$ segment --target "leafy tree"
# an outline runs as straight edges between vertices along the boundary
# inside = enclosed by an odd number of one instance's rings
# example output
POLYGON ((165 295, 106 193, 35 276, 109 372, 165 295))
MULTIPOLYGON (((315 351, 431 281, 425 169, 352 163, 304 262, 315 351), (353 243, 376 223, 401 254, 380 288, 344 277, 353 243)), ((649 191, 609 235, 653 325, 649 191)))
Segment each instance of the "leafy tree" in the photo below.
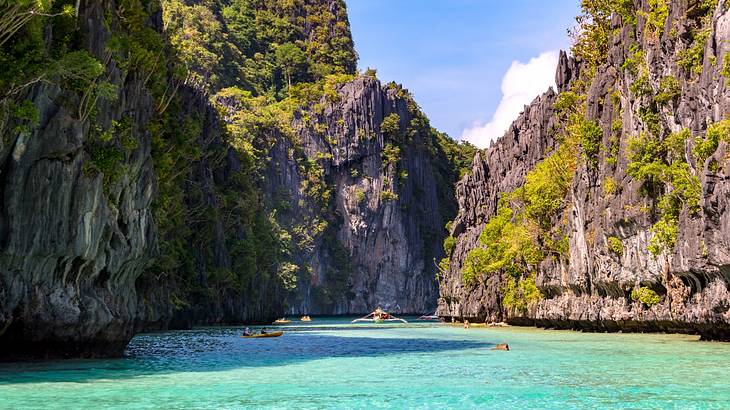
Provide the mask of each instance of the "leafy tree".
POLYGON ((623 246, 622 242, 619 238, 612 236, 607 239, 608 247, 608 249, 613 253, 619 256, 623 255, 623 246))
POLYGON ((633 0, 581 0, 581 14, 576 18, 577 26, 570 33, 574 41, 572 51, 574 55, 583 59, 588 63, 589 78, 593 76, 598 67, 605 62, 608 54, 608 41, 611 34, 610 24, 612 15, 616 13, 622 16, 625 22, 634 21, 633 0))
POLYGON ((302 49, 292 43, 287 43, 277 47, 275 52, 277 64, 280 66, 286 75, 288 88, 291 88, 292 84, 292 78, 296 77, 306 70, 306 66, 307 60, 306 55, 302 49))
POLYGON ((652 307, 660 302, 661 298, 656 292, 651 289, 647 287, 634 288, 631 293, 632 300, 643 302, 642 303, 649 307, 652 307))
POLYGON ((391 113, 383 119, 380 128, 382 133, 387 136, 395 140, 398 139, 400 132, 400 116, 396 113, 391 113))
POLYGON ((534 273, 522 279, 510 278, 507 279, 502 289, 503 295, 502 303, 504 307, 511 309, 520 314, 526 314, 530 306, 535 304, 544 297, 536 285, 536 276, 534 273))

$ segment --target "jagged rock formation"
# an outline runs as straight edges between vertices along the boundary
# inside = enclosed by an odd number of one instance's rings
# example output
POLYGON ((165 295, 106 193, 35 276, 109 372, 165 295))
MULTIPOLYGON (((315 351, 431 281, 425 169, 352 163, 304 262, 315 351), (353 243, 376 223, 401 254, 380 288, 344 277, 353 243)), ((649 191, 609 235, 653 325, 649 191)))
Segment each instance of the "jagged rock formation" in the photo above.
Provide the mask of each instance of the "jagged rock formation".
MULTIPOLYGON (((462 272, 467 253, 478 246, 478 236, 497 208, 498 195, 521 186, 528 171, 556 147, 553 125, 558 123, 554 109, 556 95, 552 90, 535 100, 498 142, 475 158, 472 172, 458 184, 457 195, 460 208, 451 233, 457 239, 450 265, 441 282, 439 315, 491 321, 505 320, 518 324, 603 331, 660 331, 698 333, 709 339, 730 339, 730 256, 728 246, 728 131, 720 127, 720 142, 704 161, 697 159, 697 148, 710 128, 728 117, 730 110, 730 90, 727 79, 730 48, 730 14, 727 1, 720 1, 706 9, 698 2, 668 1, 665 15, 644 0, 638 1, 628 15, 614 14, 610 22, 608 53, 585 89, 585 117, 598 123, 602 131, 600 152, 593 158, 584 146, 566 203, 569 250, 564 257, 547 258, 533 268, 542 298, 520 312, 503 305, 506 272, 488 273, 469 285, 463 283, 462 272), (636 136, 652 135, 664 141, 685 129, 698 138, 683 138, 678 161, 685 162, 701 186, 700 209, 696 213, 684 202, 676 222, 677 241, 656 256, 647 250, 657 233, 652 227, 662 217, 661 192, 676 192, 677 186, 666 185, 653 192, 628 169, 642 160, 635 155, 636 136), (640 299, 635 292, 641 288, 650 289, 659 300, 640 299)), ((556 77, 560 93, 580 87, 580 71, 589 65, 562 54, 556 77)), ((560 214, 553 223, 561 224, 560 214)))
MULTIPOLYGON (((136 78, 124 84, 120 70, 110 65, 109 76, 112 82, 121 85, 118 104, 99 103, 97 123, 107 127, 124 116, 129 116, 135 135, 140 135, 133 147, 125 153, 126 171, 115 184, 106 183, 104 175, 89 167, 88 136, 94 132, 73 109, 79 105, 78 98, 54 84, 40 84, 27 95, 38 110, 38 126, 29 130, 4 133, 0 158, 2 194, 0 204, 0 346, 3 356, 25 355, 44 356, 120 354, 132 335, 137 306, 135 282, 156 250, 155 224, 152 215, 151 204, 155 193, 153 165, 150 155, 150 143, 144 132, 154 112, 154 101, 136 78)), ((93 54, 102 55, 109 33, 87 25, 86 45, 93 54)), ((99 21, 104 12, 99 2, 83 10, 82 21, 99 21)))
MULTIPOLYGON (((324 133, 298 123, 298 135, 307 159, 321 158, 326 182, 333 190, 332 209, 323 213, 315 214, 315 218, 330 220, 325 234, 315 238, 310 252, 303 252, 296 263, 312 268, 311 280, 300 280, 300 287, 291 299, 290 313, 339 314, 358 314, 370 312, 378 306, 400 313, 426 312, 435 308, 437 289, 433 259, 439 257, 441 252, 439 244, 445 233, 441 227, 449 203, 440 204, 438 188, 443 182, 431 162, 438 161, 433 132, 429 127, 415 128, 411 124, 420 114, 411 99, 397 86, 382 86, 378 81, 366 75, 339 87, 337 101, 327 105, 317 121, 326 127, 324 133), (335 292, 322 302, 318 287, 327 289, 328 275, 341 275, 343 292, 335 292), (397 135, 389 135, 380 128, 386 118, 393 115, 399 120, 397 135), (400 154, 388 161, 384 153, 386 149, 398 149, 400 154), (339 251, 347 260, 344 267, 337 267, 336 255, 339 251)), ((265 176, 266 192, 283 194, 291 206, 281 210, 280 216, 285 226, 306 226, 307 207, 299 205, 304 201, 311 207, 309 199, 302 195, 300 187, 305 177, 287 153, 291 146, 281 142, 273 145, 271 167, 265 176)))

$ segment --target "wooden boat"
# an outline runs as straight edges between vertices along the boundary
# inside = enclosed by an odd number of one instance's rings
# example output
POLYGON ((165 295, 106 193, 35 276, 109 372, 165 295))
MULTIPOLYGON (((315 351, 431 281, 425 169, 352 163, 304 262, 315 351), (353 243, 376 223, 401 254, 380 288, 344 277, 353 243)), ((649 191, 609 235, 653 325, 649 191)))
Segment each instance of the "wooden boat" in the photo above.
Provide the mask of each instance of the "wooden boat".
POLYGON ((421 316, 416 320, 428 321, 437 320, 441 319, 436 315, 435 314, 431 315, 425 315, 421 316))
POLYGON ((405 320, 400 318, 395 317, 391 315, 379 308, 378 307, 375 311, 369 314, 362 318, 353 320, 351 323, 371 322, 376 323, 394 322, 409 323, 405 320))
POLYGON ((278 331, 276 332, 271 332, 263 334, 243 335, 242 334, 241 338, 269 338, 278 337, 282 336, 284 332, 282 331, 278 331))
POLYGON ((312 319, 307 315, 300 317, 300 321, 305 322, 310 322, 312 319))
POLYGON ((285 319, 287 318, 281 318, 276 320, 272 323, 277 324, 290 324, 291 322, 292 321, 285 319))

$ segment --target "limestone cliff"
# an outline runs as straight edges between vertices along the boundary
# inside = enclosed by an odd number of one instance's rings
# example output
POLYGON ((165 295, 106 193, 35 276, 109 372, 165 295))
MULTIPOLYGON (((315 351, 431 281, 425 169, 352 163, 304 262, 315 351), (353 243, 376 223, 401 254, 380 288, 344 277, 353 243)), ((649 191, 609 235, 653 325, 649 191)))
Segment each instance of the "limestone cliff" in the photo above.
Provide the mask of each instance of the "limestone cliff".
POLYGON ((3 16, 37 16, 1 45, 1 63, 12 62, 0 79, 0 358, 119 356, 135 332, 209 324, 266 323, 285 313, 331 314, 364 313, 379 305, 397 312, 420 313, 434 309, 437 297, 434 260, 440 258, 445 222, 455 215, 452 187, 459 173, 460 147, 433 129, 406 90, 394 84, 382 85, 373 74, 355 75, 356 60, 343 0, 280 2, 238 0, 225 2, 108 0, 81 2, 59 0, 44 9, 33 1, 16 10, 2 4, 3 16), (269 30, 273 26, 293 29, 269 30))
POLYGON ((499 141, 475 158, 472 172, 457 185, 459 211, 452 230, 456 244, 440 286, 439 315, 551 327, 610 331, 671 331, 697 333, 711 339, 730 339, 730 303, 727 194, 730 91, 727 78, 730 66, 730 13, 727 2, 652 2, 641 0, 623 12, 616 11, 606 20, 607 48, 596 68, 587 61, 561 55, 556 78, 561 96, 581 96, 583 122, 599 126, 596 143, 590 146, 584 132, 569 190, 560 209, 553 215, 552 226, 565 228, 568 249, 527 265, 520 277, 524 280, 532 272, 538 291, 519 308, 505 298, 515 272, 485 272, 468 285, 463 278, 468 252, 486 245, 477 240, 488 221, 495 217, 499 196, 524 186, 526 174, 568 139, 570 125, 560 117, 560 96, 551 90, 534 101, 499 141))
POLYGON ((322 101, 326 108, 308 126, 297 120, 297 132, 306 160, 319 162, 326 188, 332 190, 331 199, 323 211, 312 205, 312 199, 302 194, 301 185, 306 178, 288 153, 292 146, 279 142, 272 147, 271 166, 265 177, 266 191, 285 197, 287 206, 279 208, 279 218, 300 242, 310 240, 311 244, 300 246, 296 263, 310 268, 310 274, 299 280, 299 286, 290 299, 290 313, 359 314, 370 312, 378 305, 399 313, 427 312, 434 309, 437 296, 434 259, 441 256, 440 243, 445 234, 443 219, 450 213, 450 197, 440 198, 439 186, 449 192, 453 175, 443 175, 434 164, 443 160, 437 155, 442 152, 435 135, 408 94, 393 83, 384 87, 373 77, 362 76, 339 87, 335 102, 322 101), (312 233, 310 238, 300 232, 323 224, 322 234, 312 233), (394 120, 393 129, 386 130, 387 118, 394 120))

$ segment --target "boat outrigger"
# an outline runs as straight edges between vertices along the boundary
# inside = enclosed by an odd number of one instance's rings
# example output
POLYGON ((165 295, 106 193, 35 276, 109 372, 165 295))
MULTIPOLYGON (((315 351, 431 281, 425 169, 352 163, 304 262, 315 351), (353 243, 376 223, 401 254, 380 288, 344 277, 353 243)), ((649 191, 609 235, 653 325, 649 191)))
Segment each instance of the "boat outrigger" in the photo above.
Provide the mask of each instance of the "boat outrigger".
POLYGON ((369 322, 379 323, 390 322, 397 322, 408 323, 406 320, 399 318, 393 316, 379 308, 378 307, 375 311, 362 318, 353 320, 352 323, 369 322))
POLYGON ((435 314, 431 315, 426 315, 420 316, 417 320, 427 321, 430 320, 440 320, 439 316, 438 316, 435 314))

